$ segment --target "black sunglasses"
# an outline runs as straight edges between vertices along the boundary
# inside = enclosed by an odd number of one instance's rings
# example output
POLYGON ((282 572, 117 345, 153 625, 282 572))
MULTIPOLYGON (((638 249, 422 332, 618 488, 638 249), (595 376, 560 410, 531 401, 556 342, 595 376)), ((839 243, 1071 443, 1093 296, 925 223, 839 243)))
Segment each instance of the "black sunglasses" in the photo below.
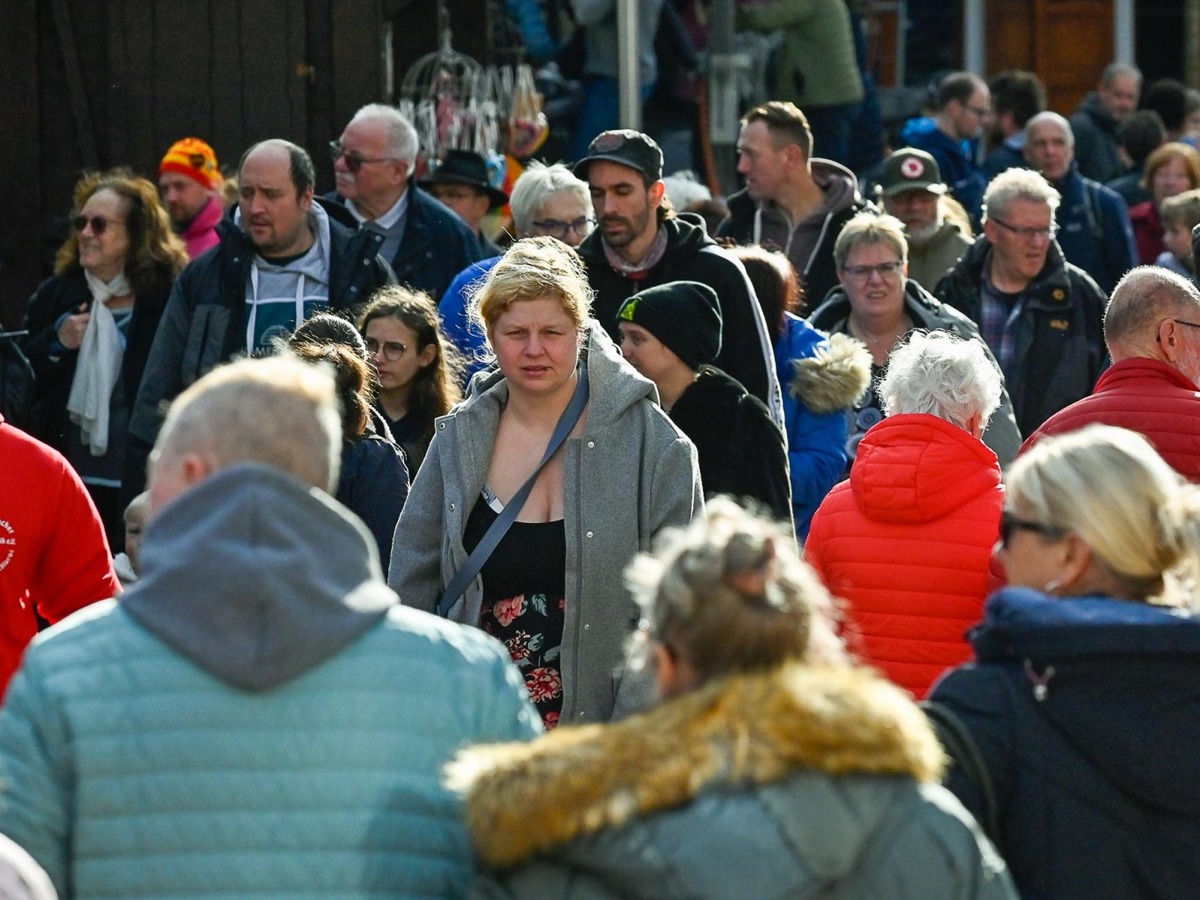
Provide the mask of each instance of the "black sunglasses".
POLYGON ((335 163, 339 158, 344 158, 347 169, 353 173, 357 173, 362 165, 385 162, 393 162, 397 159, 392 157, 366 158, 345 149, 339 141, 330 141, 329 147, 332 159, 335 163))
POLYGON ((82 215, 79 215, 72 220, 72 224, 76 231, 82 233, 90 224, 93 234, 97 236, 103 235, 107 228, 111 224, 124 224, 121 220, 115 219, 111 219, 101 216, 90 217, 82 215))
POLYGON ((1064 530, 1058 527, 1031 520, 1022 519, 1010 512, 1006 511, 1002 513, 999 528, 1000 542, 1003 547, 1007 548, 1014 532, 1023 530, 1034 532, 1050 538, 1059 538, 1063 536, 1064 530))

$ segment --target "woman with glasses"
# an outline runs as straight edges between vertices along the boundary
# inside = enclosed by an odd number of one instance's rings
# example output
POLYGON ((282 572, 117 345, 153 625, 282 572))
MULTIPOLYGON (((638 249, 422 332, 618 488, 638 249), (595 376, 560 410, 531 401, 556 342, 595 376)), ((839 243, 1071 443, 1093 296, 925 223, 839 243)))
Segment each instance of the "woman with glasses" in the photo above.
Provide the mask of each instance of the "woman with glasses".
POLYGON ((707 518, 679 531, 632 565, 626 576, 643 612, 635 656, 654 671, 663 702, 643 715, 605 727, 559 731, 522 745, 483 746, 467 750, 449 767, 450 785, 466 795, 466 818, 483 874, 474 896, 521 898, 843 898, 977 900, 1015 897, 1004 864, 963 809, 937 782, 944 760, 937 740, 913 701, 874 673, 849 665, 835 630, 831 597, 797 556, 790 534, 719 497, 710 505, 707 518))
MULTIPOLYGON (((506 644, 546 725, 602 722, 639 700, 643 682, 623 676, 621 651, 639 616, 620 578, 624 566, 666 526, 685 524, 703 507, 696 450, 657 405, 653 384, 632 371, 590 312, 591 293, 579 256, 554 238, 538 237, 516 242, 489 273, 473 301, 473 312, 495 356, 496 369, 473 379, 468 399, 436 422, 434 438, 396 529, 389 581, 405 604, 481 628, 506 644)), ((454 677, 451 672, 430 672, 432 678, 454 677)))
POLYGON ((971 633, 976 662, 946 674, 931 696, 962 720, 982 757, 981 771, 971 779, 972 766, 950 766, 948 785, 978 817, 996 820, 998 845, 1023 896, 1043 898, 1144 897, 1169 898, 1195 896, 1200 877, 1200 784, 1195 776, 1200 733, 1200 622, 1194 614, 1200 573, 1200 488, 1183 482, 1140 434, 1097 424, 1075 432, 1045 439, 1019 458, 1009 473, 999 552, 1010 586, 989 598, 983 623, 971 633))
MULTIPOLYGON (((546 166, 534 160, 515 182, 509 202, 516 238, 550 236, 572 247, 577 247, 592 230, 595 223, 591 198, 587 183, 579 179, 562 163, 546 166)), ((502 257, 495 256, 472 264, 456 276, 439 303, 438 308, 447 336, 467 359, 466 377, 483 368, 487 354, 485 337, 471 320, 468 311, 470 289, 477 286, 502 257)))
MULTIPOLYGON (((912 330, 946 331, 966 339, 982 341, 978 330, 968 317, 936 300, 928 291, 907 276, 908 245, 901 221, 891 216, 862 211, 843 226, 833 249, 840 284, 810 316, 810 324, 824 331, 850 335, 866 345, 873 361, 871 385, 847 414, 847 451, 852 463, 858 446, 866 432, 884 417, 877 390, 893 348, 912 330)), ((1002 392, 1000 405, 981 439, 996 453, 1003 467, 1014 459, 1021 443, 1007 392, 1002 392)))
POLYGON ((410 478, 415 478, 434 434, 434 422, 460 401, 461 357, 442 331, 436 307, 428 295, 398 286, 388 286, 377 291, 359 318, 358 327, 365 341, 366 353, 377 374, 377 392, 375 406, 385 419, 394 439, 405 451, 410 478))
POLYGON ((113 552, 120 552, 125 542, 120 498, 129 420, 152 342, 176 276, 188 262, 185 246, 173 231, 154 184, 123 170, 85 175, 75 186, 71 233, 57 253, 54 275, 42 284, 28 302, 22 327, 29 332, 22 345, 36 376, 31 432, 64 454, 83 479, 100 512, 113 552))

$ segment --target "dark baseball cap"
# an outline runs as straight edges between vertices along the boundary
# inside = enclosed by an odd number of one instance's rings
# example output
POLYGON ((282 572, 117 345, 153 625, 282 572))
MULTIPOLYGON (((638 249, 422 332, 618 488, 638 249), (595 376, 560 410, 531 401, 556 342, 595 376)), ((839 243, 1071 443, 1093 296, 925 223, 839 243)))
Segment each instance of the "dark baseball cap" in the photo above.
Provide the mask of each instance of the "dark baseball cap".
POLYGON ((884 162, 880 183, 880 192, 887 198, 906 191, 923 189, 936 193, 944 193, 947 187, 943 182, 938 164, 933 156, 923 150, 907 147, 893 152, 884 162))
POLYGON ((652 182, 661 180, 663 173, 663 153, 658 144, 646 134, 630 129, 618 129, 603 132, 590 143, 586 156, 575 164, 573 172, 578 178, 586 180, 588 168, 593 161, 605 160, 632 168, 640 172, 652 182))

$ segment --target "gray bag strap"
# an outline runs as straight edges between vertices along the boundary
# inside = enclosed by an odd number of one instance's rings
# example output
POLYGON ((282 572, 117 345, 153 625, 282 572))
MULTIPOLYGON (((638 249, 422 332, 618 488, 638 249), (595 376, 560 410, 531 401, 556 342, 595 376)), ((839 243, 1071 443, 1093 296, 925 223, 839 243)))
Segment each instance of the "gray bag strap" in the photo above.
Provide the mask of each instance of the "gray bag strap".
POLYGON ((541 471, 566 440, 576 425, 588 401, 589 389, 586 360, 579 365, 577 385, 569 403, 560 416, 542 459, 532 474, 513 496, 485 533, 464 564, 455 574, 445 592, 437 604, 436 613, 443 618, 447 617, 450 609, 480 571, 523 507, 541 471))

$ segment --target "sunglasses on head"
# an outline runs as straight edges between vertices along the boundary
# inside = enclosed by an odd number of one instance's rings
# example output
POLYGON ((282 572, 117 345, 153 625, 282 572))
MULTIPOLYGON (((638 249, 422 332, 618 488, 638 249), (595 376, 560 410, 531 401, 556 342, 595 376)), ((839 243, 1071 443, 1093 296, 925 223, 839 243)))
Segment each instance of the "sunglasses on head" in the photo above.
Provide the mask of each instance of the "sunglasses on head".
POLYGON ((72 224, 76 231, 82 233, 90 224, 93 234, 97 236, 103 235, 110 224, 122 224, 121 220, 111 219, 101 216, 90 217, 83 215, 79 215, 72 220, 72 224))

